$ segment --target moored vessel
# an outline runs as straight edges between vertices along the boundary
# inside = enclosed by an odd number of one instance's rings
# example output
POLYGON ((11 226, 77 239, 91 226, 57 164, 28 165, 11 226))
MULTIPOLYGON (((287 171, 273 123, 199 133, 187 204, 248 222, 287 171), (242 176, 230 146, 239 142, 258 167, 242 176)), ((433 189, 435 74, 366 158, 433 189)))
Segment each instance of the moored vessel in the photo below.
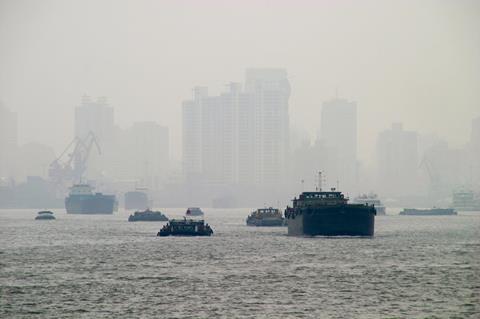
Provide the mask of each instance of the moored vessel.
POLYGON ((202 220, 196 220, 184 218, 182 219, 174 219, 170 220, 168 224, 164 225, 157 234, 157 236, 212 236, 213 232, 212 228, 202 220))
POLYGON ((268 208, 261 208, 256 210, 249 215, 246 220, 246 224, 249 226, 258 226, 262 227, 275 226, 286 226, 285 219, 279 209, 270 207, 268 208))
POLYGON ((442 208, 422 209, 410 209, 406 208, 398 214, 401 215, 410 215, 425 216, 446 215, 457 215, 457 213, 454 209, 448 208, 442 208))
POLYGON ((105 195, 101 193, 94 193, 92 187, 87 184, 75 184, 70 189, 69 195, 65 199, 65 205, 67 213, 72 214, 112 214, 115 207, 116 199, 115 195, 105 195))
POLYGON ((367 194, 363 194, 356 197, 354 199, 352 202, 354 204, 363 204, 372 205, 374 206, 376 211, 376 215, 386 215, 386 209, 378 197, 377 194, 371 193, 367 194))
POLYGON ((137 211, 130 215, 128 219, 129 222, 144 221, 168 221, 168 217, 159 211, 153 211, 149 209, 147 209, 143 211, 137 211))
POLYGON ((54 220, 56 219, 53 214, 53 212, 49 211, 40 211, 37 213, 37 217, 36 215, 35 220, 54 220))

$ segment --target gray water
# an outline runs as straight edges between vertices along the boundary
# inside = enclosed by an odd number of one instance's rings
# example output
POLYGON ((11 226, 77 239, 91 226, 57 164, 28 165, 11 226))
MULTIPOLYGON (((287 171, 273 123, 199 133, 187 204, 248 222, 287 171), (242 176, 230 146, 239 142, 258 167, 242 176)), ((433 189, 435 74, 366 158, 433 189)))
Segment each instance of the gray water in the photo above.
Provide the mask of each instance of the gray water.
MULTIPOLYGON (((121 212, 111 216, 66 215, 64 211, 55 210, 57 221, 35 221, 36 210, 0 210, 0 318, 219 318, 480 318, 480 213, 462 213, 457 216, 380 216, 376 218, 376 236, 372 239, 344 238, 294 238, 286 236, 287 228, 250 228, 243 224, 249 209, 221 210, 205 209, 207 220, 216 233, 210 238, 161 238, 155 236, 163 222, 130 223, 126 221, 128 213, 121 212)), ((184 209, 164 209, 170 217, 180 216, 184 209)))

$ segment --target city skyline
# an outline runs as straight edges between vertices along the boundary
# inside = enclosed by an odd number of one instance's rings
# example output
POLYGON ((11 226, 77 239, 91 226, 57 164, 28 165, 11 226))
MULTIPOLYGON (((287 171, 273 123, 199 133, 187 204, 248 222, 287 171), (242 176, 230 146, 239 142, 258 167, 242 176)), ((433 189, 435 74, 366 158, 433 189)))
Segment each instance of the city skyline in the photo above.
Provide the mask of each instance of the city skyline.
POLYGON ((0 99, 22 119, 19 137, 20 144, 35 141, 53 146, 58 153, 70 139, 66 135, 73 123, 72 107, 84 93, 94 96, 107 96, 116 109, 116 124, 125 128, 133 122, 153 119, 170 128, 173 160, 181 159, 181 103, 195 85, 208 86, 212 95, 218 95, 230 81, 242 83, 246 67, 280 67, 288 70, 291 85, 290 110, 291 127, 301 136, 313 136, 318 129, 322 102, 333 98, 338 88, 339 96, 357 102, 359 123, 359 160, 369 161, 375 144, 376 135, 394 122, 403 122, 406 129, 435 134, 445 138, 453 148, 462 146, 470 135, 468 122, 478 115, 480 46, 475 30, 480 29, 475 13, 479 7, 473 2, 388 2, 377 1, 336 3, 324 2, 290 5, 285 3, 272 8, 268 3, 226 4, 216 8, 214 15, 209 5, 184 6, 176 2, 140 3, 132 13, 124 2, 73 2, 68 5, 61 2, 52 2, 46 11, 41 5, 24 1, 0 2, 0 41, 2 48, 0 63, 0 99), (104 16, 112 16, 106 24, 104 16), (183 16, 181 21, 172 16, 183 16))

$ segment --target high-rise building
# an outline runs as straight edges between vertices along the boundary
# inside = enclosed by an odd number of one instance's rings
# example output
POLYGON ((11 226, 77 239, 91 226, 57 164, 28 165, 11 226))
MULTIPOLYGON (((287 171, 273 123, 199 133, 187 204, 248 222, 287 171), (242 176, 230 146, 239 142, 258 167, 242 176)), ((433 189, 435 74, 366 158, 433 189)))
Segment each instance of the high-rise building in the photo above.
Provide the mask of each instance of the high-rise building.
POLYGON ((323 103, 321 115, 321 123, 320 138, 329 150, 331 159, 325 168, 325 175, 329 184, 334 185, 339 182, 343 191, 352 192, 356 191, 357 183, 357 107, 355 102, 351 102, 345 99, 336 98, 323 103))
POLYGON ((88 135, 89 132, 93 132, 96 138, 102 146, 102 144, 111 142, 114 134, 114 108, 109 106, 105 97, 101 97, 94 101, 88 96, 84 95, 81 101, 81 105, 75 108, 75 136, 82 138, 88 135))
POLYGON ((243 100, 241 90, 241 85, 237 83, 230 83, 228 91, 223 93, 219 96, 208 96, 207 88, 194 88, 194 99, 183 103, 183 144, 184 172, 187 179, 192 180, 203 181, 213 185, 219 185, 238 182, 238 168, 239 162, 238 158, 239 146, 238 136, 239 132, 239 120, 238 113, 243 100))
POLYGON ((247 69, 246 74, 245 91, 253 95, 254 103, 253 126, 254 124, 254 175, 255 183, 269 186, 283 184, 287 175, 287 160, 289 152, 289 120, 288 111, 290 92, 290 83, 289 83, 286 70, 274 68, 262 68, 258 69, 247 69))
POLYGON ((0 101, 0 177, 9 177, 14 160, 13 155, 15 153, 18 146, 18 132, 17 113, 12 112, 8 109, 0 101))
POLYGON ((151 189, 158 189, 161 183, 165 181, 169 167, 169 129, 154 122, 147 122, 136 122, 130 129, 130 135, 131 151, 134 156, 134 177, 140 180, 141 184, 151 189))
POLYGON ((230 83, 227 91, 217 96, 209 96, 206 88, 195 88, 193 100, 183 102, 183 166, 185 177, 189 180, 203 181, 213 185, 235 184, 250 185, 254 184, 265 185, 277 185, 287 176, 286 167, 288 152, 288 101, 290 89, 285 70, 279 69, 247 69, 245 91, 240 83, 230 83))
POLYGON ((182 107, 182 117, 183 161, 183 172, 186 179, 190 181, 200 179, 202 172, 202 104, 203 98, 208 96, 208 89, 205 87, 196 87, 193 91, 193 100, 184 101, 182 107))
POLYGON ((394 123, 391 129, 379 133, 377 143, 377 159, 378 179, 379 187, 382 191, 382 195, 393 196, 413 195, 417 190, 418 155, 417 146, 417 133, 413 131, 404 131, 401 123, 394 123))
POLYGON ((115 161, 115 147, 114 108, 108 105, 106 98, 101 97, 94 101, 88 96, 84 95, 81 101, 81 105, 75 108, 75 124, 74 133, 76 137, 83 139, 92 131, 101 149, 101 155, 93 151, 90 155, 87 167, 87 178, 96 178, 104 175, 115 161))

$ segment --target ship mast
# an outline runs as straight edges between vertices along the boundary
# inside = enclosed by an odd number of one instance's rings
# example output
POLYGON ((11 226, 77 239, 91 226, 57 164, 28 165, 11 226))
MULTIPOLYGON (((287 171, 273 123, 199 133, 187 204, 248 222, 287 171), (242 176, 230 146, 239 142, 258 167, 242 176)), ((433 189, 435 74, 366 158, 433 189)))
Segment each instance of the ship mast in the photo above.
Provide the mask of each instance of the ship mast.
POLYGON ((322 173, 320 170, 318 173, 318 182, 317 191, 321 192, 322 190, 322 173))

